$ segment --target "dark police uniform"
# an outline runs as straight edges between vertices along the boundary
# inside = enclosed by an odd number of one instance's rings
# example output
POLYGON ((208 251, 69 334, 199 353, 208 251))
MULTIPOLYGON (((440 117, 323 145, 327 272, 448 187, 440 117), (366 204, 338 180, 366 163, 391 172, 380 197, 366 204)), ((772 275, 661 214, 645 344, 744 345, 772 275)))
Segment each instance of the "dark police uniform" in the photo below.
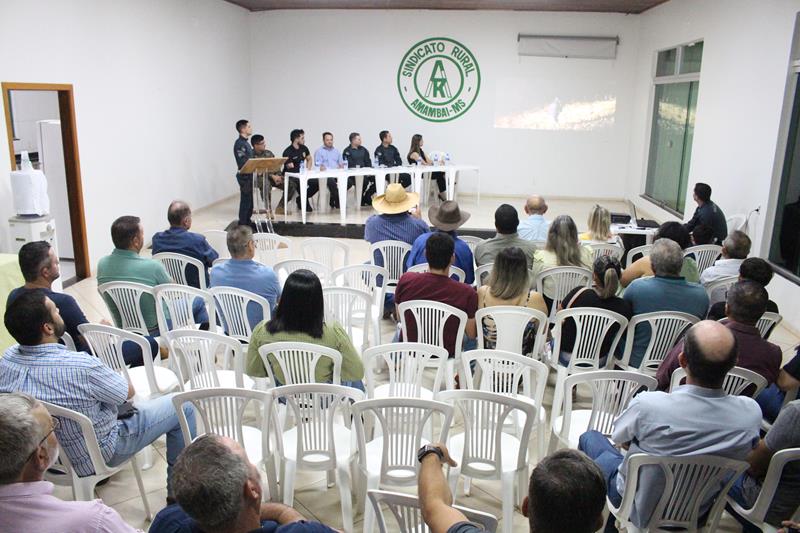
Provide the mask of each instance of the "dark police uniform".
MULTIPOLYGON (((283 152, 282 156, 288 158, 284 165, 284 173, 289 172, 299 172, 301 162, 306 160, 310 155, 310 151, 306 146, 301 144, 296 148, 291 143, 283 152), (290 162, 294 164, 293 168, 287 168, 290 162)), ((307 193, 307 200, 319 191, 319 179, 308 180, 307 193)), ((300 182, 298 178, 290 178, 290 182, 294 182, 294 188, 299 192, 300 182)), ((300 193, 296 198, 296 205, 300 208, 300 193)), ((306 211, 311 211, 309 204, 306 211)))
MULTIPOLYGON (((343 157, 347 162, 347 168, 355 168, 357 167, 364 168, 372 166, 368 150, 363 146, 354 149, 350 144, 342 152, 343 157)), ((370 186, 370 182, 374 190, 374 177, 369 177, 365 176, 362 188, 361 206, 371 205, 371 201, 370 196, 365 195, 370 186)), ((354 176, 350 176, 347 183, 348 189, 355 183, 354 176)))
MULTIPOLYGON (((376 164, 388 167, 397 166, 402 166, 402 159, 399 152, 395 146, 390 144, 389 146, 385 147, 381 144, 376 148, 374 153, 376 164)), ((401 173, 399 176, 399 181, 405 189, 411 185, 411 175, 406 173, 401 173)), ((374 189, 374 178, 373 180, 372 186, 374 189)))
MULTIPOLYGON (((239 225, 250 225, 251 218, 253 210, 253 179, 252 174, 244 174, 237 172, 236 176, 240 189, 240 200, 238 218, 239 225)), ((240 135, 235 142, 233 150, 237 166, 237 169, 241 169, 247 161, 253 157, 253 151, 252 147, 246 138, 240 135)))
MULTIPOLYGON (((269 191, 263 182, 263 177, 260 176, 259 186, 262 190, 264 201, 268 208, 270 207, 269 196, 269 191)), ((254 151, 253 158, 275 158, 274 154, 269 150, 267 149, 262 151, 254 151)), ((295 182, 290 180, 288 184, 288 198, 291 199, 297 191, 297 188, 295 182)), ((276 172, 268 174, 268 179, 269 187, 276 187, 283 190, 283 184, 277 185, 272 176, 274 174, 282 174, 277 172, 276 172)), ((279 205, 283 205, 284 199, 282 195, 279 205)))

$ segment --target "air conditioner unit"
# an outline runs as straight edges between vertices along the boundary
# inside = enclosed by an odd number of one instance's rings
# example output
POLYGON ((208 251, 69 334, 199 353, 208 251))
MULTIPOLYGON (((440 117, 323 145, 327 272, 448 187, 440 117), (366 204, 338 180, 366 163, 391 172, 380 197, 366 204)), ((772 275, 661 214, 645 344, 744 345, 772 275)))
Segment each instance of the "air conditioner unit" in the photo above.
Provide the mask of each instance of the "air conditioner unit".
POLYGON ((520 56, 556 57, 569 58, 607 59, 615 59, 619 42, 619 37, 587 36, 530 35, 518 34, 518 52, 520 56))

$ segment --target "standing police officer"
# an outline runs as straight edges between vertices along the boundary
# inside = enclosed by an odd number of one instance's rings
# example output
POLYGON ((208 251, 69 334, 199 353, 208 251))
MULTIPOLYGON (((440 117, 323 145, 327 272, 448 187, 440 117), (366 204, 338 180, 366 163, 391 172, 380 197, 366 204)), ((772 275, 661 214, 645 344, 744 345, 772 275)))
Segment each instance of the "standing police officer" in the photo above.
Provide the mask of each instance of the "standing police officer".
MULTIPOLYGON (((240 190, 240 200, 238 218, 239 225, 251 226, 251 218, 253 210, 253 178, 252 174, 244 174, 237 172, 236 177, 240 190)), ((248 140, 252 132, 252 127, 247 119, 242 119, 236 122, 236 128, 239 135, 234 145, 234 154, 236 161, 237 169, 241 169, 249 159, 253 158, 253 150, 248 140)))

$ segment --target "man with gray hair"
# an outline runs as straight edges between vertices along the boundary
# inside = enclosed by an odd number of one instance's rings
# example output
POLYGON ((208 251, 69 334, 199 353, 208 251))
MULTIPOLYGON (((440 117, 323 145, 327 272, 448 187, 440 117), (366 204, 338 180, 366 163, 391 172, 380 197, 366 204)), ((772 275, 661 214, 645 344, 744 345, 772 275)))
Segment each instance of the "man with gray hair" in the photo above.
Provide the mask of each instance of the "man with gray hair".
MULTIPOLYGON (((168 206, 167 218, 170 226, 167 230, 155 233, 152 238, 152 254, 165 252, 178 253, 201 261, 205 267, 202 273, 205 283, 208 284, 208 269, 219 256, 217 252, 211 247, 204 235, 189 231, 192 224, 192 212, 190 207, 185 201, 175 200, 168 206)), ((195 267, 190 266, 186 270, 186 278, 188 285, 199 288, 199 274, 195 267)))
MULTIPOLYGON (((675 241, 664 238, 656 240, 651 250, 650 259, 655 276, 636 279, 629 285, 624 294, 624 300, 630 303, 634 316, 641 314, 660 311, 676 311, 691 314, 701 319, 705 317, 709 306, 709 301, 705 289, 699 284, 686 281, 680 274, 683 263, 683 250, 675 241)), ((650 339, 651 332, 649 325, 641 324, 635 330, 633 349, 629 363, 633 367, 639 367, 650 339)))
MULTIPOLYGON (((747 234, 738 230, 734 230, 723 240, 721 253, 722 257, 716 261, 713 265, 704 270, 700 277, 700 283, 704 286, 723 278, 739 276, 741 265, 750 253, 751 245, 751 241, 747 234)), ((718 289, 711 294, 711 304, 725 300, 725 291, 722 289, 718 289)))
POLYGON ((249 461, 243 448, 235 441, 227 437, 211 434, 200 436, 182 452, 175 466, 175 486, 177 505, 172 505, 159 512, 149 529, 149 533, 188 533, 201 530, 205 533, 334 533, 333 529, 317 522, 306 521, 302 515, 291 507, 278 503, 262 503, 262 488, 258 468, 249 461))
POLYGON ((545 219, 543 215, 547 212, 548 207, 543 197, 536 195, 532 195, 527 200, 524 210, 528 217, 519 224, 517 231, 519 237, 528 240, 546 241, 550 222, 545 219))
POLYGON ((18 393, 0 394, 0 489, 0 531, 67 531, 77 533, 101 532, 108 533, 131 533, 137 531, 125 523, 117 512, 98 500, 88 501, 63 501, 53 495, 53 484, 43 480, 43 474, 58 460, 59 446, 54 433, 59 424, 59 420, 50 416, 44 405, 28 394, 18 393))
MULTIPOLYGON (((249 226, 239 225, 233 225, 227 229, 227 246, 231 255, 230 259, 213 267, 210 276, 210 287, 216 287, 225 286, 239 288, 263 297, 269 302, 270 308, 274 310, 281 293, 281 287, 277 276, 273 269, 254 260, 256 249, 252 230, 249 226)), ((248 321, 252 329, 264 319, 262 310, 260 306, 250 303, 247 309, 248 321)))

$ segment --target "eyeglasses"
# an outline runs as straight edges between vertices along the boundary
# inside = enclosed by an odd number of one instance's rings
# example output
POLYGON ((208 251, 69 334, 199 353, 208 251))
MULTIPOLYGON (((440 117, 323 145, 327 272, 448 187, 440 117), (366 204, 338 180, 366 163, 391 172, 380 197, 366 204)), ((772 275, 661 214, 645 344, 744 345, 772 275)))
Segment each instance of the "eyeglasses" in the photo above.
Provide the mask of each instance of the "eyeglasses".
POLYGON ((39 442, 36 447, 29 456, 28 461, 34 455, 52 433, 56 431, 59 426, 60 428, 60 421, 58 418, 51 416, 52 427, 39 442))

